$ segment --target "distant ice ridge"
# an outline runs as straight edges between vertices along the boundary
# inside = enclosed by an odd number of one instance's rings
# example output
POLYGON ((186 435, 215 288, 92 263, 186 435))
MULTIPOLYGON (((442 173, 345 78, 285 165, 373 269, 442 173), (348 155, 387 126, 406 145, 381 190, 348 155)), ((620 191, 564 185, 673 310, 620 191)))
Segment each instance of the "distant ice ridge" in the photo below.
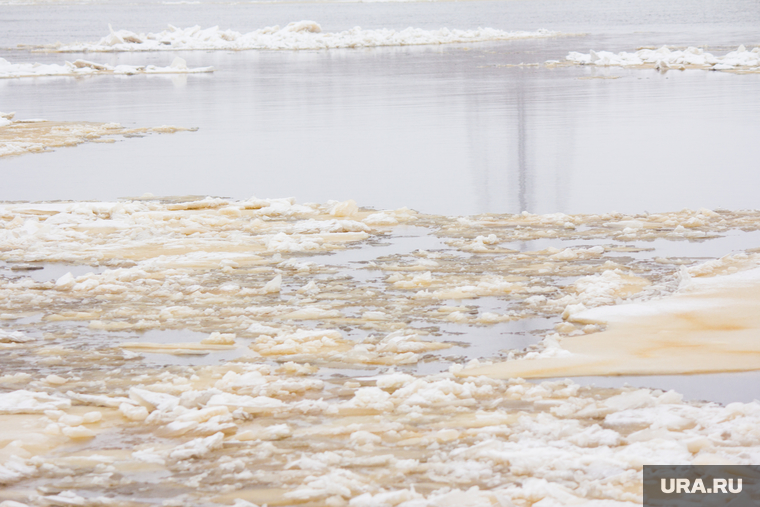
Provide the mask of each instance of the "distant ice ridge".
POLYGON ((177 57, 169 67, 157 67, 153 65, 142 66, 122 65, 113 66, 106 64, 101 64, 84 60, 77 60, 72 63, 67 61, 62 65, 55 64, 23 63, 14 64, 0 57, 0 79, 30 77, 55 76, 71 76, 105 74, 127 75, 142 74, 172 74, 203 73, 214 72, 214 67, 194 68, 188 68, 184 59, 177 57))
POLYGON ((543 29, 532 32, 508 32, 491 28, 480 28, 476 30, 452 30, 445 28, 437 30, 428 30, 409 28, 399 31, 387 29, 364 30, 359 27, 337 33, 323 33, 319 24, 312 21, 291 22, 284 29, 279 26, 268 27, 244 34, 228 30, 221 30, 216 26, 202 30, 199 26, 182 29, 169 25, 168 29, 159 33, 140 34, 126 30, 114 31, 109 24, 110 34, 96 43, 80 43, 47 45, 40 48, 47 51, 70 52, 88 51, 97 52, 152 51, 203 50, 248 50, 255 49, 278 50, 295 50, 347 48, 462 43, 548 37, 559 35, 559 33, 543 29))
POLYGON ((652 66, 660 70, 673 69, 700 68, 710 70, 745 70, 756 71, 760 70, 760 46, 749 51, 742 45, 735 50, 721 57, 705 52, 702 48, 690 47, 683 51, 679 50, 673 51, 664 46, 656 50, 644 49, 632 53, 622 52, 617 54, 605 51, 596 52, 592 50, 589 54, 574 52, 569 53, 565 60, 570 62, 583 65, 634 67, 639 66, 652 66))

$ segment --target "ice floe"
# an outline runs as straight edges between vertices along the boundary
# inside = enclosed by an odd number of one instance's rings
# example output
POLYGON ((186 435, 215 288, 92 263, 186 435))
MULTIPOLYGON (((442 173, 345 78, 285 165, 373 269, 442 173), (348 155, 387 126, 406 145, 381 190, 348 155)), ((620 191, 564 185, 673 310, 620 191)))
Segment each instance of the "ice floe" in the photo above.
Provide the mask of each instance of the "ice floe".
POLYGON ((158 67, 154 65, 144 65, 140 66, 128 65, 116 65, 102 64, 80 59, 70 62, 66 61, 63 65, 55 64, 25 63, 12 63, 0 57, 0 79, 32 77, 59 76, 81 76, 110 74, 111 75, 170 74, 209 73, 214 71, 214 67, 188 68, 185 60, 177 56, 168 67, 158 67))
POLYGON ((33 392, 25 390, 21 390, 4 393, 0 393, 0 414, 44 413, 47 410, 55 410, 67 408, 71 406, 71 401, 66 398, 52 396, 43 392, 33 392))
POLYGON ((148 128, 126 128, 117 123, 73 122, 64 122, 41 120, 13 120, 13 112, 0 117, 0 157, 44 152, 57 148, 74 146, 87 142, 110 143, 116 142, 113 136, 133 134, 164 133, 172 133, 182 131, 193 131, 198 129, 169 126, 163 126, 148 128))
POLYGON ((436 30, 409 28, 403 30, 381 29, 364 30, 359 27, 336 33, 322 32, 320 25, 313 21, 290 22, 285 28, 278 25, 243 34, 230 30, 222 30, 217 26, 204 29, 198 26, 183 29, 169 25, 168 29, 158 33, 137 33, 126 30, 113 30, 109 24, 110 33, 95 43, 78 43, 38 46, 38 50, 65 52, 173 51, 182 50, 295 50, 349 48, 364 48, 368 47, 463 43, 550 37, 561 34, 543 29, 532 32, 499 30, 491 28, 479 28, 475 30, 463 30, 443 28, 436 30))
POLYGON ((760 351, 756 338, 760 325, 760 318, 754 310, 760 302, 760 256, 741 256, 744 271, 739 271, 733 265, 733 273, 707 276, 738 261, 737 256, 682 270, 680 288, 675 294, 661 299, 621 305, 608 305, 588 310, 583 304, 568 307, 562 316, 575 324, 607 327, 605 331, 553 339, 545 353, 529 354, 523 359, 463 371, 476 375, 484 374, 506 378, 521 377, 525 378, 565 376, 639 374, 691 374, 696 373, 756 370, 760 351), (691 273, 702 275, 692 278, 691 273))
POLYGON ((567 55, 566 62, 582 65, 631 67, 653 68, 662 70, 675 69, 684 70, 689 68, 722 71, 730 71, 753 72, 760 71, 760 47, 749 50, 742 45, 736 49, 722 56, 716 56, 696 47, 690 47, 684 50, 672 50, 665 46, 658 49, 642 49, 632 53, 626 52, 614 53, 606 51, 591 51, 587 53, 572 52, 567 55))

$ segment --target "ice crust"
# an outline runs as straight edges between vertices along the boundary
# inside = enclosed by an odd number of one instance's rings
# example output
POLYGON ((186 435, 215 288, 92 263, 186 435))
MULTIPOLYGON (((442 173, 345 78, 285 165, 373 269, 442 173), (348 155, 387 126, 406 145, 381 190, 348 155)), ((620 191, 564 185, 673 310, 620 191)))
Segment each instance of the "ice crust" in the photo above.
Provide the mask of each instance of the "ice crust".
POLYGON ((364 30, 358 27, 338 33, 324 33, 315 21, 290 22, 285 28, 278 25, 264 28, 244 34, 230 30, 220 30, 218 26, 202 29, 198 26, 183 29, 169 25, 167 30, 157 33, 137 33, 126 30, 114 31, 109 24, 110 33, 96 43, 78 43, 41 46, 42 50, 64 52, 176 51, 182 50, 303 50, 437 44, 466 43, 548 37, 557 36, 557 32, 541 29, 534 32, 510 32, 488 28, 480 28, 476 30, 460 30, 443 28, 438 30, 427 30, 412 28, 397 31, 388 29, 364 30))
MULTIPOLYGON (((177 57, 168 67, 159 67, 152 65, 135 66, 131 65, 119 65, 115 66, 78 59, 73 62, 66 61, 63 65, 53 64, 27 63, 12 63, 0 57, 0 79, 32 77, 57 76, 80 76, 110 74, 115 75, 158 74, 175 74, 208 73, 215 71, 213 67, 193 68, 188 68, 184 59, 177 57)), ((0 127, 4 126, 2 120, 0 120, 0 127)))
POLYGON ((748 51, 742 44, 735 50, 730 52, 723 56, 716 56, 696 47, 690 47, 684 50, 672 50, 665 46, 655 50, 651 49, 642 49, 632 53, 626 52, 614 53, 606 51, 591 51, 587 53, 572 52, 567 55, 566 60, 572 63, 584 65, 632 67, 648 67, 662 70, 675 69, 683 70, 689 68, 722 71, 760 71, 760 46, 748 51))

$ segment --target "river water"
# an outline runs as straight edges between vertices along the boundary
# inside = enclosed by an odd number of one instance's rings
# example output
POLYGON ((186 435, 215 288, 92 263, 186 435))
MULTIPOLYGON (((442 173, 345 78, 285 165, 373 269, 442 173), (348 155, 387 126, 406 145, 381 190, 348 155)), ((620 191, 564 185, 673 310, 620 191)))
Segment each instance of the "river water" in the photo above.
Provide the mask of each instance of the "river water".
POLYGON ((381 208, 408 207, 430 213, 461 215, 488 212, 652 212, 693 208, 755 209, 760 126, 760 74, 742 75, 696 70, 661 72, 654 70, 576 67, 509 67, 505 65, 561 59, 571 51, 633 51, 642 46, 699 45, 719 55, 741 44, 757 45, 760 10, 754 1, 712 2, 489 1, 356 3, 346 2, 5 2, 1 14, 0 55, 11 61, 57 63, 83 57, 100 62, 169 65, 177 53, 60 54, 32 53, 16 45, 99 40, 111 26, 140 32, 161 31, 169 23, 179 27, 216 25, 241 32, 311 18, 326 31, 404 27, 469 29, 485 26, 506 30, 550 29, 573 35, 544 39, 465 44, 315 51, 181 52, 189 66, 215 66, 213 75, 18 79, 0 81, 0 110, 17 112, 17 118, 114 122, 129 126, 174 125, 199 128, 198 132, 124 140, 113 145, 93 144, 4 160, 0 200, 107 199, 151 193, 156 195, 295 196, 300 202, 354 199, 361 205, 381 208))
MULTIPOLYGON (((153 194, 127 203, 0 203, 0 499, 19 505, 327 505, 555 505, 596 501, 611 505, 639 504, 642 463, 751 464, 760 456, 758 403, 760 396, 759 371, 643 369, 640 376, 576 372, 573 381, 458 377, 478 362, 531 363, 565 352, 555 346, 602 330, 562 320, 581 308, 665 297, 699 276, 721 275, 756 265, 760 227, 758 208, 760 74, 544 65, 577 51, 699 46, 719 56, 739 46, 759 47, 760 6, 756 0, 486 0, 403 2, 138 0, 0 0, 0 58, 18 62, 62 63, 82 58, 102 63, 167 66, 179 55, 192 67, 215 66, 215 74, 0 79, 0 112, 16 111, 16 119, 116 123, 128 128, 171 125, 199 130, 145 135, 0 159, 0 201, 102 201, 153 194), (558 37, 482 43, 309 51, 211 51, 61 54, 31 51, 31 47, 57 42, 96 42, 112 28, 146 32, 197 25, 242 31, 312 19, 326 32, 379 28, 555 30, 558 37), (379 209, 413 208, 375 214, 332 199, 379 209), (294 196, 303 206, 287 201, 237 201, 294 196), (524 212, 598 215, 497 215, 524 212), (195 201, 206 195, 230 197, 229 201, 195 201)), ((673 318, 704 319, 704 331, 719 330, 697 306, 673 318)), ((719 337, 754 332, 729 325, 719 337)), ((690 341, 681 349, 709 356, 690 341)), ((668 345, 674 325, 657 334, 668 345)), ((740 349, 744 360, 758 351, 740 349)))

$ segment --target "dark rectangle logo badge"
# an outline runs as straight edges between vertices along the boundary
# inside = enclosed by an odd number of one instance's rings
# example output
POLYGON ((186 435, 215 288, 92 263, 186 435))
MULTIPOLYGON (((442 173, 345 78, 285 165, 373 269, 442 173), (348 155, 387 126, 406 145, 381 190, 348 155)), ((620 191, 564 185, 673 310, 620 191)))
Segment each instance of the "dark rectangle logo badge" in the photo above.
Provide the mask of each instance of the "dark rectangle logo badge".
POLYGON ((743 507, 760 505, 760 466, 738 465, 680 466, 654 465, 645 465, 643 476, 643 493, 644 507, 719 506, 743 507))

